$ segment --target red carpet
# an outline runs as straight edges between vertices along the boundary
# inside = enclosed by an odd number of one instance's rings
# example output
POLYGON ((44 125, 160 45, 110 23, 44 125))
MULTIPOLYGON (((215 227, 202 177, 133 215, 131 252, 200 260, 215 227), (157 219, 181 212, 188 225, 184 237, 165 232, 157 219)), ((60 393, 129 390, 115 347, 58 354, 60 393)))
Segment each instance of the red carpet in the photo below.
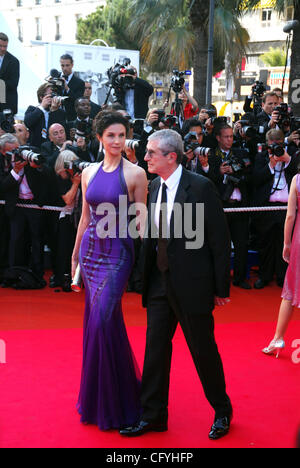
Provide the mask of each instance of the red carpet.
MULTIPOLYGON (((48 289, 40 292, 18 292, 11 290, 0 290, 1 307, 0 318, 0 339, 6 343, 6 364, 0 364, 0 448, 88 447, 123 448, 154 448, 250 447, 285 448, 294 447, 297 428, 300 422, 299 391, 300 365, 292 362, 292 355, 296 350, 292 348, 293 341, 300 338, 300 314, 297 310, 287 335, 287 347, 279 359, 264 356, 261 351, 272 336, 280 298, 280 289, 274 286, 261 291, 243 291, 233 288, 231 304, 216 311, 216 334, 225 369, 228 391, 234 404, 234 418, 230 435, 217 442, 209 442, 207 435, 213 419, 213 412, 205 399, 180 328, 175 337, 171 379, 169 431, 162 434, 149 434, 137 439, 122 439, 116 431, 101 432, 95 427, 81 425, 75 409, 80 376, 82 332, 83 295, 56 293, 48 289)), ((140 366, 142 367, 145 341, 145 313, 140 304, 140 296, 128 293, 124 299, 124 312, 132 345, 140 366)), ((300 358, 300 349, 296 357, 300 358)))

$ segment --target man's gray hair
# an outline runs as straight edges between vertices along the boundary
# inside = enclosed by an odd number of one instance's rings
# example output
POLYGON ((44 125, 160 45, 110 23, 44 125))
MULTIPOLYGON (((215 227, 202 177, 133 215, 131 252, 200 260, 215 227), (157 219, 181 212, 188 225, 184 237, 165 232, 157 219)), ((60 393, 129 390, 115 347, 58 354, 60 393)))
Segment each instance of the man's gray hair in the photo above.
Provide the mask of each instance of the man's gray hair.
POLYGON ((164 153, 176 152, 177 156, 177 164, 181 164, 184 152, 184 147, 182 138, 180 134, 173 130, 165 129, 166 130, 161 130, 154 133, 149 137, 148 141, 159 141, 158 148, 164 153))
POLYGON ((0 149, 2 149, 8 144, 14 144, 18 143, 18 140, 14 135, 10 134, 5 134, 0 137, 0 149))

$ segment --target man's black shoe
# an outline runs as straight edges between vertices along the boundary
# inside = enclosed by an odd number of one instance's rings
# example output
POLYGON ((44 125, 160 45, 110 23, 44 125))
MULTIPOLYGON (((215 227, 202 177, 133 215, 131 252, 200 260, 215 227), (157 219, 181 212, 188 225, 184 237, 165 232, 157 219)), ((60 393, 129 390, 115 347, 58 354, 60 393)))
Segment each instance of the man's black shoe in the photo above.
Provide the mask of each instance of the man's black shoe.
POLYGON ((226 417, 216 418, 209 434, 209 438, 212 440, 217 440, 223 437, 228 434, 230 428, 230 424, 232 417, 224 416, 226 417))
POLYGON ((263 289, 268 283, 261 279, 259 279, 255 282, 254 287, 256 289, 263 289))
POLYGON ((239 287, 243 289, 250 290, 252 289, 251 285, 246 281, 240 281, 242 282, 234 281, 233 280, 233 285, 237 287, 239 287))
POLYGON ((60 281, 53 275, 52 277, 51 275, 49 282, 49 286, 50 288, 54 288, 62 286, 62 282, 60 281))
POLYGON ((131 437, 135 437, 140 436, 148 432, 164 432, 168 430, 167 424, 165 423, 153 423, 144 421, 140 421, 137 425, 124 428, 120 430, 120 434, 123 436, 131 437))

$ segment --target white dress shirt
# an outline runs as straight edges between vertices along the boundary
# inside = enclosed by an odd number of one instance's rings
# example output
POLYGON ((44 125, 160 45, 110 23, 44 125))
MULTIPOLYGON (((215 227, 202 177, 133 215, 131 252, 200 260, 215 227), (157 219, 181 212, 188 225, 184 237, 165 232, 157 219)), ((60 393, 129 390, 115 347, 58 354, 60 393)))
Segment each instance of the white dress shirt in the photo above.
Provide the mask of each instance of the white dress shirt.
POLYGON ((182 174, 182 167, 180 164, 178 167, 169 178, 165 182, 161 177, 161 185, 159 191, 156 205, 155 210, 155 223, 157 228, 159 228, 159 219, 160 209, 162 194, 162 186, 164 182, 167 187, 167 214, 168 226, 170 226, 170 222, 174 205, 174 203, 179 184, 182 174))

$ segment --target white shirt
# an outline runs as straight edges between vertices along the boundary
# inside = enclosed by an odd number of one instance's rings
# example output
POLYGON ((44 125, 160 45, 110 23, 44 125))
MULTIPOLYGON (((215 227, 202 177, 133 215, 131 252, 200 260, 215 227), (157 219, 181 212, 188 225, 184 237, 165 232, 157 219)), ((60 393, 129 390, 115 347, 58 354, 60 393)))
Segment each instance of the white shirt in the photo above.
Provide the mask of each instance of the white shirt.
POLYGON ((170 226, 170 222, 174 205, 174 203, 179 184, 182 174, 182 167, 180 164, 178 167, 169 178, 165 182, 161 177, 161 185, 159 191, 156 205, 155 210, 155 223, 157 228, 159 228, 159 221, 160 209, 162 194, 162 186, 164 182, 167 187, 167 212, 168 226, 170 226))
POLYGON ((134 89, 130 89, 126 91, 125 96, 125 107, 128 113, 134 121, 135 118, 134 113, 134 89))
POLYGON ((275 167, 276 168, 272 168, 270 164, 269 166, 271 173, 275 175, 274 182, 272 189, 272 192, 277 186, 277 189, 270 197, 269 201, 272 202, 277 203, 275 202, 284 203, 288 203, 289 195, 289 191, 288 184, 285 177, 285 173, 284 170, 289 166, 290 162, 290 161, 286 163, 285 164, 283 171, 282 171, 279 183, 278 182, 282 165, 282 163, 278 162, 275 167))

